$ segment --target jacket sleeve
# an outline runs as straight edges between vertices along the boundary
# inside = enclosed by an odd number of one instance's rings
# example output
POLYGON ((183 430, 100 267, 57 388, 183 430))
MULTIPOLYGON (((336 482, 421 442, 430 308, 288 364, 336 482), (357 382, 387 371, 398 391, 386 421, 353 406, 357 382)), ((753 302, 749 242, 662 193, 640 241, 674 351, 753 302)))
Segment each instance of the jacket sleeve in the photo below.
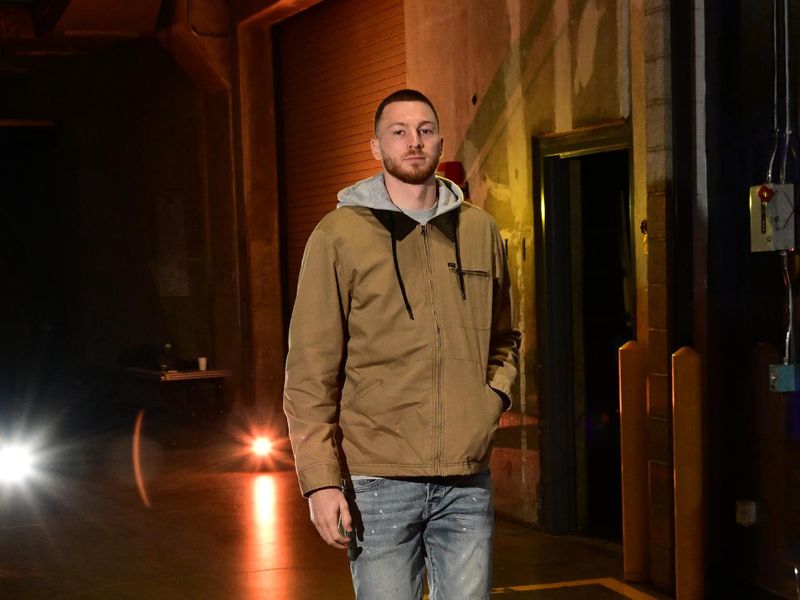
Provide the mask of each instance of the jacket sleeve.
POLYGON ((345 354, 346 300, 342 298, 337 271, 338 256, 335 242, 330 234, 318 226, 308 240, 302 261, 296 298, 290 323, 283 402, 301 490, 305 497, 318 488, 341 486, 341 475, 337 449, 336 436, 338 430, 339 376, 345 354))
POLYGON ((487 370, 487 384, 504 397, 504 410, 511 407, 512 387, 518 371, 518 352, 521 334, 513 325, 510 285, 510 277, 503 242, 496 225, 492 222, 492 247, 494 263, 494 278, 491 332, 487 370))

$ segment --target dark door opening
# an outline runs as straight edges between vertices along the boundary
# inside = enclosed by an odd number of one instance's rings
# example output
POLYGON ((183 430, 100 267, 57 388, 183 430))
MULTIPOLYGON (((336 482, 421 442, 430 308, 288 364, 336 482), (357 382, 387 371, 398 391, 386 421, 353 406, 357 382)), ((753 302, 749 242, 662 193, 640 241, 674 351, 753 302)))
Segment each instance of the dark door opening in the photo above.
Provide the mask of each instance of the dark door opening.
POLYGON ((621 486, 618 363, 618 348, 633 337, 633 284, 630 241, 628 154, 625 150, 589 155, 569 160, 580 161, 581 267, 581 298, 576 299, 582 306, 582 338, 574 351, 582 353, 584 418, 582 430, 586 465, 585 514, 581 533, 594 537, 621 541, 621 486))
POLYGON ((573 146, 562 152, 554 142, 548 140, 539 144, 542 202, 538 212, 541 228, 537 235, 537 285, 546 291, 537 302, 539 334, 542 346, 542 522, 545 529, 558 533, 573 533, 610 540, 621 540, 621 480, 617 350, 635 335, 635 286, 631 241, 629 152, 622 143, 593 152, 573 146))

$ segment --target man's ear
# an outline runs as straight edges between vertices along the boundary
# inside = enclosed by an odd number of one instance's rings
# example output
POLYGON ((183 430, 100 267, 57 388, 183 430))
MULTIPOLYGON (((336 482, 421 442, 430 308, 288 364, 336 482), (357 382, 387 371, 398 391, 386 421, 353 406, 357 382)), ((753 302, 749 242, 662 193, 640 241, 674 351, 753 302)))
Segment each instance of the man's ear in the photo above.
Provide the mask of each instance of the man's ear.
POLYGON ((377 138, 373 137, 370 141, 370 146, 372 154, 375 160, 381 161, 383 160, 379 142, 377 138))

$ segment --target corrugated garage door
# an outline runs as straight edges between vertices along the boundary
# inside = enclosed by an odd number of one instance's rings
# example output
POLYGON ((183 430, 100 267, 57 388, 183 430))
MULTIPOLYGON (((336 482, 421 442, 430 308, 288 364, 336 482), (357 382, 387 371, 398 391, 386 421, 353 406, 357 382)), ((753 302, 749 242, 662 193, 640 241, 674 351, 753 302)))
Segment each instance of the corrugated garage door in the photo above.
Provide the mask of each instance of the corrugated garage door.
POLYGON ((288 308, 293 305, 302 255, 307 238, 320 219, 336 206, 336 194, 341 188, 375 173, 380 166, 372 157, 369 148, 374 110, 378 102, 390 92, 406 86, 405 46, 403 0, 327 0, 277 25, 275 29, 278 111, 281 135, 283 227, 288 308))

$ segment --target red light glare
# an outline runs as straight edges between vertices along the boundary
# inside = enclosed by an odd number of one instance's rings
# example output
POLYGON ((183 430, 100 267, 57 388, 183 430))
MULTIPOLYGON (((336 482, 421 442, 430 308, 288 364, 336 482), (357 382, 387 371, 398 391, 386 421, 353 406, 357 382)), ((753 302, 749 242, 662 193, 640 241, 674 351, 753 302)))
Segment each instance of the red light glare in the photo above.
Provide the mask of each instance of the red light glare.
POLYGON ((272 448, 272 441, 264 437, 258 437, 253 443, 252 448, 254 453, 258 456, 266 456, 271 452, 272 448))

